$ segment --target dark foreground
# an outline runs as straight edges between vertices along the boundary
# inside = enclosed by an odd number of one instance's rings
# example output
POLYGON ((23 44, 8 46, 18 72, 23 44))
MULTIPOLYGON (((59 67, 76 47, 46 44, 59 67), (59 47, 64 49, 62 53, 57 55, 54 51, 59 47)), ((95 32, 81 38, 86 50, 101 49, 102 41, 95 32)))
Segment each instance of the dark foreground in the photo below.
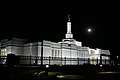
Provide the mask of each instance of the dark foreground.
POLYGON ((48 68, 47 68, 44 66, 40 67, 42 66, 27 66, 11 67, 0 67, 0 80, 120 80, 120 68, 119 66, 115 67, 117 66, 103 66, 101 67, 96 65, 92 66, 94 65, 80 65, 82 66, 78 65, 80 66, 51 66, 48 68))

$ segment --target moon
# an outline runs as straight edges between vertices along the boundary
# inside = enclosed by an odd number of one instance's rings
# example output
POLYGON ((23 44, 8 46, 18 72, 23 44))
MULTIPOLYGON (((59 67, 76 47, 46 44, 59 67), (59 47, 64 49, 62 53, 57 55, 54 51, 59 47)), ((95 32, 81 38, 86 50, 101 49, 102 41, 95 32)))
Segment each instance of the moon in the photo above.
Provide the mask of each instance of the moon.
POLYGON ((88 32, 91 32, 93 30, 89 29, 88 28, 88 32))

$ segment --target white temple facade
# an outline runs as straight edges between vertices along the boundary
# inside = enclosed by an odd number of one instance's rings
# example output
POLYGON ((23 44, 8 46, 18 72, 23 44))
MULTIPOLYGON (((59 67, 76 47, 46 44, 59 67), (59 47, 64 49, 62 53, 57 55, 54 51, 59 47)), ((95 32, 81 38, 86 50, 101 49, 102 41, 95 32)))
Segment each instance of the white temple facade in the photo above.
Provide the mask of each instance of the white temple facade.
MULTIPOLYGON (((99 60, 101 58, 100 55, 102 54, 106 55, 110 55, 110 51, 108 50, 104 50, 96 48, 97 49, 93 49, 89 47, 84 47, 82 46, 82 42, 76 41, 73 37, 73 35, 71 31, 71 26, 70 17, 68 17, 67 28, 67 34, 65 35, 65 39, 64 39, 60 42, 53 42, 45 40, 42 41, 44 42, 39 42, 25 43, 26 40, 22 39, 15 38, 9 39, 11 40, 7 39, 1 40, 0 45, 0 56, 4 56, 8 54, 14 54, 20 56, 40 56, 44 57, 48 58, 46 57, 50 57, 52 58, 51 61, 51 65, 58 64, 58 65, 60 64, 65 65, 63 64, 70 65, 77 65, 78 63, 78 61, 71 60, 74 59, 88 59, 92 60, 97 59, 99 60), (62 59, 66 58, 64 59, 71 59, 65 62, 60 60, 62 59)), ((102 56, 102 60, 103 59, 109 60, 110 58, 107 56, 102 56)), ((79 62, 79 64, 87 63, 88 61, 84 62, 83 61, 79 62)), ((46 61, 43 61, 43 64, 47 64, 50 62, 46 61)), ((93 61, 91 62, 89 63, 91 64, 97 64, 97 63, 93 61)), ((39 61, 38 63, 40 64, 41 62, 39 61)), ((100 62, 101 61, 97 62, 100 63, 100 62)))

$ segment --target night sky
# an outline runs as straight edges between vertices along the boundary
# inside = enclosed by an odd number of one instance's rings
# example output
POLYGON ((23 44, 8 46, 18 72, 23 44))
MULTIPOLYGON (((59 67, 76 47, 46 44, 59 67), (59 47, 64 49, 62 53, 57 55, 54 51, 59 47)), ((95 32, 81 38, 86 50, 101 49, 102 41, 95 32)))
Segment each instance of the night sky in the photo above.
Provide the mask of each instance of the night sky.
POLYGON ((120 41, 119 36, 120 33, 119 28, 120 18, 119 5, 118 6, 117 2, 109 2, 90 0, 81 0, 78 2, 61 2, 57 1, 53 3, 54 2, 42 2, 32 1, 32 4, 28 5, 7 5, 2 6, 1 13, 1 24, 0 39, 15 37, 19 38, 28 39, 29 42, 39 41, 43 40, 47 40, 55 42, 58 42, 65 38, 65 36, 67 29, 67 15, 70 14, 72 26, 72 31, 74 39, 75 39, 82 42, 83 46, 87 46, 91 48, 95 48, 108 49, 110 50, 112 55, 120 55, 119 45, 120 41), (87 32, 88 27, 89 29, 90 27, 93 31, 90 33, 87 32))

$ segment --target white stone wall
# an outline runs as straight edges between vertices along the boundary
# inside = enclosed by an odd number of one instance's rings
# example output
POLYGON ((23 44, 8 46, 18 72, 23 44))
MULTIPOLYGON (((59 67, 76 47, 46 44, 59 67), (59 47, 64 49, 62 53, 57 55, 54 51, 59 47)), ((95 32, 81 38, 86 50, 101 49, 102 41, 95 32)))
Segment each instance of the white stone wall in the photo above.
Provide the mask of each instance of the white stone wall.
POLYGON ((39 56, 41 56, 41 42, 35 42, 33 43, 29 43, 24 45, 24 55, 39 56))
POLYGON ((51 54, 52 50, 51 47, 45 46, 43 46, 43 56, 46 57, 53 56, 51 54))
POLYGON ((17 46, 7 46, 6 49, 6 53, 8 54, 12 54, 10 53, 17 55, 23 55, 24 49, 23 47, 17 46))
MULTIPOLYGON (((52 65, 59 64, 63 63, 61 64, 66 65, 77 65, 78 63, 77 59, 79 58, 80 59, 87 58, 85 59, 91 58, 92 60, 92 58, 96 59, 100 59, 100 54, 106 54, 110 55, 110 51, 108 50, 96 49, 92 49, 88 47, 76 46, 78 45, 65 43, 64 42, 62 43, 58 43, 45 40, 43 42, 43 57, 54 58, 50 60, 50 64, 52 65), (66 61, 68 60, 64 61, 61 62, 61 58, 63 59, 67 58, 65 59, 76 59, 76 61, 70 61, 72 60, 66 61)), ((8 43, 3 43, 3 44, 7 44, 8 46, 6 47, 7 53, 8 54, 12 53, 13 54, 27 56, 39 56, 40 58, 41 54, 41 50, 42 46, 41 47, 42 42, 37 42, 25 44, 24 45, 23 47, 23 42, 19 41, 18 41, 14 39, 13 41, 9 41, 8 43)), ((49 64, 49 60, 45 60, 44 59, 43 64, 49 64)), ((102 59, 109 59, 109 57, 103 56, 102 59)), ((87 63, 87 60, 86 62, 82 61, 80 61, 79 64, 87 63)), ((41 63, 40 61, 39 59, 39 63, 41 63)), ((34 62, 33 60, 32 63, 34 62)), ((2 45, 4 46, 6 45, 2 45)))
POLYGON ((32 51, 31 55, 34 56, 38 56, 38 42, 34 42, 31 47, 32 48, 31 52, 32 51))
POLYGON ((64 57, 69 58, 70 58, 70 51, 71 50, 67 49, 62 48, 62 55, 63 59, 64 57))
POLYGON ((27 56, 31 54, 30 49, 30 42, 29 44, 25 44, 24 47, 24 54, 22 55, 27 56))
POLYGON ((77 55, 77 50, 71 50, 71 58, 78 58, 77 55))

